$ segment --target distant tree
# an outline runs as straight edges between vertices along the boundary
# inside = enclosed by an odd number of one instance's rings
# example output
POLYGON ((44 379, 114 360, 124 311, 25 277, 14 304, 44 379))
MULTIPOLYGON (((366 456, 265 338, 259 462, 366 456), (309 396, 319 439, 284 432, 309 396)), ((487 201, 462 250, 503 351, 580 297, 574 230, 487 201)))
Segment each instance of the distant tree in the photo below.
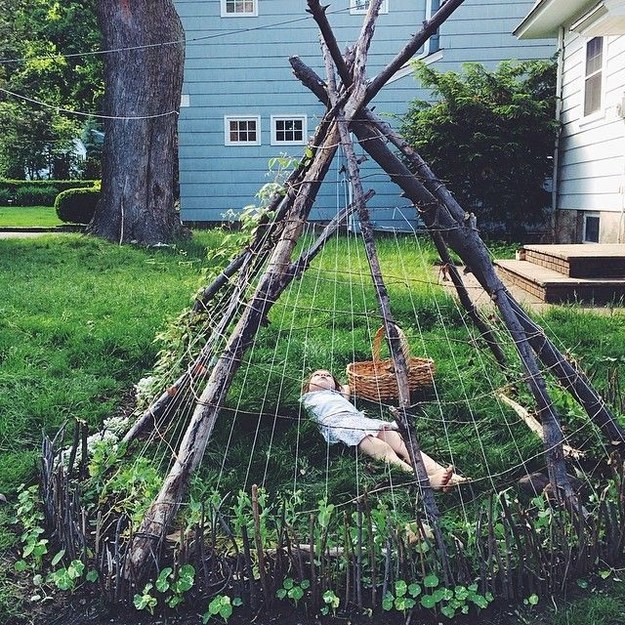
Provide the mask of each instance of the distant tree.
POLYGON ((503 236, 519 242, 528 228, 543 224, 551 196, 544 186, 552 173, 552 158, 558 126, 555 116, 555 63, 551 61, 502 62, 495 71, 489 71, 479 64, 465 64, 462 73, 451 72, 441 73, 421 63, 415 64, 416 77, 426 87, 432 88, 435 103, 414 100, 402 120, 400 132, 409 143, 415 147, 455 195, 460 204, 477 215, 479 228, 486 235, 503 236))
POLYGON ((101 179, 102 173, 101 161, 102 157, 102 150, 104 135, 101 123, 91 116, 86 122, 82 132, 81 139, 86 151, 84 162, 82 164, 82 178, 87 179, 101 179))
POLYGON ((135 241, 146 244, 171 241, 179 233, 180 221, 174 204, 175 170, 177 158, 177 124, 182 88, 184 60, 184 30, 171 0, 98 0, 97 12, 105 49, 116 51, 107 54, 105 60, 105 132, 103 162, 102 195, 89 231, 106 239, 124 242, 135 241))
POLYGON ((74 152, 74 140, 79 136, 86 117, 61 113, 58 108, 96 113, 103 91, 101 59, 90 52, 99 48, 100 35, 95 16, 95 0, 66 0, 62 3, 50 0, 0 0, 0 55, 4 62, 0 66, 0 87, 15 94, 0 93, 0 175, 18 178, 37 177, 42 169, 54 177, 66 177, 77 174, 74 152))

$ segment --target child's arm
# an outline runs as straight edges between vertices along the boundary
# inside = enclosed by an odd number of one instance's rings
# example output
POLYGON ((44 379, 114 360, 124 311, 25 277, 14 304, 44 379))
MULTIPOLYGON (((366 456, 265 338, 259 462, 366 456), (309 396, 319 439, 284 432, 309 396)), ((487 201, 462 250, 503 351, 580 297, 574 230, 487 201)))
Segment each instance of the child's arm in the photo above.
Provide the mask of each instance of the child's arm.
POLYGON ((339 390, 344 397, 349 400, 351 395, 351 392, 349 384, 345 384, 347 385, 342 385, 339 390))

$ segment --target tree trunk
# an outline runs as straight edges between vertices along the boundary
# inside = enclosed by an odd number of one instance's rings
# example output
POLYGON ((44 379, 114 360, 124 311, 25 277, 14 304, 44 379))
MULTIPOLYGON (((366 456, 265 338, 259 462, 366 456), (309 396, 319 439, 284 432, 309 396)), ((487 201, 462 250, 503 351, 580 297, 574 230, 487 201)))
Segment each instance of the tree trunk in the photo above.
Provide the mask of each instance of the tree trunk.
POLYGON ((102 196, 89 229, 92 234, 114 241, 147 244, 170 241, 179 233, 180 223, 174 204, 175 175, 177 156, 177 122, 181 96, 184 64, 184 33, 180 19, 171 0, 98 0, 97 13, 105 49, 110 50, 105 57, 105 138, 103 152, 102 196))

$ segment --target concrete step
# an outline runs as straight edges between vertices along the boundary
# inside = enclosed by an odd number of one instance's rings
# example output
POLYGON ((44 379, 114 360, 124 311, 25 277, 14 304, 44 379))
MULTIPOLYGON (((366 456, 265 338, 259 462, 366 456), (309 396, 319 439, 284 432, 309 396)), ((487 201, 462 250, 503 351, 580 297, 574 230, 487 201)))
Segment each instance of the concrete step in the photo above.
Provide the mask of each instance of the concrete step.
POLYGON ((570 245, 524 245, 519 254, 520 258, 534 264, 557 272, 571 278, 625 278, 625 244, 572 244, 570 245))
POLYGON ((496 260, 495 262, 500 278, 508 285, 513 285, 518 287, 547 303, 568 303, 581 302, 599 305, 611 303, 617 303, 625 298, 625 278, 579 278, 569 277, 553 269, 541 266, 525 260, 496 260))

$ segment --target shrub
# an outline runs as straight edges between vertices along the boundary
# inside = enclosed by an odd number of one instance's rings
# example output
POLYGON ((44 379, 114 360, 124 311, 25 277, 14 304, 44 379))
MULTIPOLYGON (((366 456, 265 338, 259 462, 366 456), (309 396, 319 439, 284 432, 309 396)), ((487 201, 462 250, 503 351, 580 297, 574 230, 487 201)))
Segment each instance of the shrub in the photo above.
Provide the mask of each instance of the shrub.
POLYGON ((28 185, 17 188, 15 195, 15 204, 19 206, 50 206, 54 204, 55 199, 59 192, 57 187, 51 185, 43 186, 28 185))
POLYGON ((93 217, 98 200, 100 196, 100 190, 92 187, 92 188, 69 189, 58 194, 54 203, 55 210, 59 219, 65 222, 83 224, 88 224, 93 217))
POLYGON ((522 240, 527 232, 545 226, 545 216, 551 200, 546 184, 552 173, 552 155, 559 122, 555 120, 555 91, 556 65, 550 61, 502 62, 495 71, 478 64, 464 64, 462 72, 441 72, 421 63, 415 65, 416 75, 425 88, 431 88, 438 101, 432 104, 416 100, 409 104, 408 113, 403 117, 400 133, 417 150, 439 176, 444 176, 449 187, 465 210, 476 212, 479 229, 490 237, 499 236, 515 241, 522 240))
MULTIPOLYGON (((25 187, 32 187, 36 188, 53 186, 57 189, 57 193, 64 191, 71 188, 89 188, 99 184, 100 180, 61 180, 57 179, 37 180, 17 180, 0 178, 0 197, 5 198, 4 192, 8 193, 10 199, 15 201, 18 189, 25 187)), ((53 197, 49 205, 52 206, 54 201, 53 197)))
POLYGON ((13 193, 9 189, 5 188, 0 188, 0 206, 7 206, 11 204, 14 199, 13 193))

